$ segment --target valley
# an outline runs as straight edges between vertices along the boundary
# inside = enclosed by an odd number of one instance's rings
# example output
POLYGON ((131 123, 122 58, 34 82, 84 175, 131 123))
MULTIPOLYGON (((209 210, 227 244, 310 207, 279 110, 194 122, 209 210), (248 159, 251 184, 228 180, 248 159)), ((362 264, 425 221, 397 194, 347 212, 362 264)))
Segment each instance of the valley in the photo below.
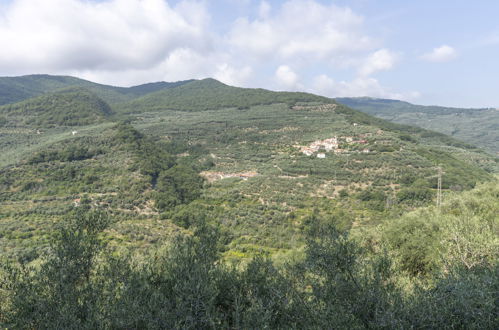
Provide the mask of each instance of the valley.
POLYGON ((0 281, 0 329, 54 329, 83 330, 138 329, 153 330, 336 329, 341 330, 460 329, 499 330, 499 96, 497 89, 499 45, 498 2, 443 1, 233 0, 0 0, 0 281))
MULTIPOLYGON (((0 163, 0 248, 3 260, 34 266, 51 254, 70 220, 92 221, 94 212, 103 212, 112 220, 95 233, 108 251, 99 258, 131 256, 132 260, 147 260, 177 239, 190 240, 216 230, 218 237, 209 248, 216 263, 243 269, 263 258, 278 268, 322 257, 312 256, 314 243, 329 244, 326 236, 314 236, 316 230, 333 230, 365 251, 359 257, 367 264, 378 258, 381 249, 387 249, 400 285, 408 278, 431 278, 430 273, 448 269, 442 258, 453 257, 457 266, 461 257, 452 253, 452 230, 466 231, 468 227, 446 227, 455 215, 457 224, 469 214, 488 219, 468 224, 476 231, 497 231, 497 187, 498 159, 482 149, 443 134, 416 127, 393 123, 359 112, 328 98, 304 93, 289 93, 231 87, 211 79, 149 85, 120 89, 88 83, 67 78, 45 76, 40 80, 71 81, 68 86, 0 107, 0 117, 6 118, 0 128, 2 156, 0 163), (436 227, 449 242, 444 244, 432 235, 436 227), (440 188, 443 195, 442 213, 435 205, 440 188), (473 198, 483 199, 484 208, 474 208, 473 198), (426 249, 424 241, 434 245, 436 250, 426 249), (464 200, 462 207, 451 206, 464 200), (413 230, 419 234, 406 237, 413 230)), ((496 250, 496 237, 484 234, 484 245, 472 246, 482 257, 465 261, 491 267, 496 250)), ((85 227, 82 237, 92 237, 93 227, 85 227)), ((368 281, 360 267, 357 280, 368 281)), ((194 241, 175 249, 199 246, 194 241)), ((85 222, 71 224, 80 230, 85 222)))
MULTIPOLYGON (((127 104, 118 103, 106 108, 105 115, 92 126, 82 114, 93 113, 85 90, 71 90, 72 102, 82 104, 79 108, 72 104, 67 104, 80 114, 78 126, 54 126, 49 122, 9 122, 1 128, 4 153, 2 175, 2 245, 5 251, 20 251, 37 247, 32 242, 47 241, 53 224, 72 207, 74 200, 85 197, 100 205, 104 205, 124 219, 127 226, 119 223, 110 231, 110 239, 123 240, 124 230, 131 234, 129 227, 140 228, 140 234, 133 233, 126 243, 145 248, 167 238, 164 227, 176 228, 172 218, 189 204, 159 209, 154 201, 155 188, 146 169, 149 159, 138 159, 129 144, 116 145, 116 126, 112 122, 127 121, 131 130, 151 140, 156 148, 166 148, 168 157, 175 157, 178 164, 187 164, 207 179, 195 207, 202 208, 233 237, 226 254, 249 258, 258 251, 280 256, 304 245, 301 234, 304 220, 315 208, 326 214, 340 213, 343 228, 374 226, 382 219, 434 201, 437 185, 436 175, 438 166, 444 169, 443 188, 445 192, 471 189, 479 182, 491 180, 497 169, 497 160, 478 149, 447 137, 418 128, 387 123, 354 111, 331 100, 307 94, 238 89, 210 80, 189 82, 176 88, 154 91, 149 96, 139 97, 127 104), (206 98, 220 101, 219 109, 199 108, 198 101, 206 98), (178 88, 185 90, 177 92, 176 102, 161 93, 172 93, 178 88), (274 96, 277 103, 266 104, 274 96), (56 154, 59 148, 66 150, 63 154, 56 154), (160 97, 170 101, 163 105, 160 97)), ((43 96, 2 108, 6 117, 15 118, 11 109, 32 112, 31 107, 49 96, 43 96)), ((60 113, 56 103, 52 102, 49 114, 60 113)), ((52 97, 63 95, 56 92, 52 97)))

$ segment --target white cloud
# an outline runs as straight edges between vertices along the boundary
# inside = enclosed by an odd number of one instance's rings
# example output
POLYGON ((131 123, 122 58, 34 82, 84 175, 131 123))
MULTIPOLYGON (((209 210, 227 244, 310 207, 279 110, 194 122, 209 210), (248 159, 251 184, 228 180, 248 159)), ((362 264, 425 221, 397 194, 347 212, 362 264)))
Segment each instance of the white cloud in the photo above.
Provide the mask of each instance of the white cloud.
POLYGON ((369 77, 358 77, 350 81, 342 81, 338 82, 324 74, 315 77, 311 92, 330 97, 349 97, 368 96, 372 97, 396 99, 411 101, 420 97, 420 93, 415 91, 403 93, 392 91, 382 86, 377 79, 369 77))
POLYGON ((153 81, 174 81, 187 79, 212 77, 230 85, 297 90, 305 90, 305 86, 314 85, 313 91, 330 96, 341 95, 360 95, 385 96, 390 95, 372 75, 380 71, 392 69, 399 58, 398 54, 381 46, 379 42, 365 32, 364 19, 347 7, 341 7, 312 0, 288 0, 277 6, 272 1, 223 0, 258 15, 253 19, 239 17, 222 32, 212 20, 208 8, 218 8, 202 0, 182 0, 173 5, 171 1, 161 0, 11 0, 11 4, 0 6, 0 44, 5 45, 0 52, 0 75, 13 75, 37 73, 67 74, 102 83, 117 85, 130 85, 153 81), (347 82, 336 82, 328 77, 335 69, 351 73, 352 79, 347 82), (313 75, 325 74, 314 80, 313 75))
POLYGON ((258 11, 259 15, 260 18, 265 19, 269 17, 271 10, 272 9, 270 4, 266 1, 261 1, 259 7, 258 11))
POLYGON ((421 56, 422 59, 432 62, 446 62, 452 60, 457 57, 457 52, 454 48, 447 45, 443 45, 441 46, 433 49, 432 51, 421 56))
POLYGON ((69 72, 69 74, 84 78, 90 80, 115 85, 134 85, 146 82, 155 81, 175 81, 189 79, 199 79, 206 78, 211 76, 216 66, 216 61, 214 64, 214 59, 208 56, 203 56, 199 53, 189 48, 178 48, 169 53, 163 60, 150 66, 142 68, 126 68, 118 70, 110 69, 76 69, 69 72))
POLYGON ((77 0, 15 0, 0 19, 0 44, 7 45, 0 53, 0 67, 16 73, 31 72, 39 70, 56 71, 80 69, 85 70, 106 70, 139 69, 154 66, 176 49, 186 47, 202 51, 209 51, 211 39, 205 28, 208 21, 206 13, 201 5, 184 1, 175 8, 170 7, 164 0, 111 0, 104 2, 93 2, 77 0))
POLYGON ((298 76, 289 66, 285 65, 280 65, 277 69, 275 73, 275 77, 279 85, 284 87, 288 89, 297 89, 298 86, 299 88, 299 82, 298 84, 299 78, 298 76))
MULTIPOLYGON (((328 72, 335 69, 352 71, 354 78, 349 82, 334 83, 333 90, 352 95, 359 93, 379 96, 396 95, 387 93, 377 80, 371 77, 374 73, 393 69, 400 57, 397 53, 385 48, 379 48, 378 41, 364 32, 364 19, 347 7, 339 7, 332 4, 323 4, 317 1, 307 0, 289 0, 278 7, 272 8, 264 1, 260 2, 258 18, 238 18, 228 35, 228 42, 231 47, 232 52, 249 63, 266 63, 270 65, 284 62, 288 65, 280 65, 275 72, 274 79, 275 85, 271 86, 278 89, 299 90, 315 82, 308 77, 310 71, 328 72)), ((315 92, 323 89, 310 89, 315 92)))
POLYGON ((0 44, 9 45, 0 51, 0 70, 2 75, 13 75, 37 73, 67 74, 98 82, 116 85, 131 85, 160 80, 173 81, 196 78, 214 77, 225 83, 235 85, 245 85, 254 73, 249 65, 237 61, 237 54, 229 54, 222 43, 221 37, 210 31, 211 17, 203 1, 182 0, 173 7, 163 0, 109 0, 102 2, 79 0, 14 0, 10 6, 4 7, 0 17, 0 44))
POLYGON ((363 76, 368 76, 376 72, 381 71, 388 70, 392 69, 398 59, 398 55, 386 49, 381 49, 368 56, 365 62, 359 70, 359 74, 363 76))
POLYGON ((194 26, 203 27, 207 27, 211 21, 211 17, 208 12, 204 4, 204 3, 191 0, 183 0, 176 5, 174 9, 176 13, 180 15, 181 17, 194 26))
POLYGON ((230 43, 235 47, 250 55, 258 57, 277 57, 285 59, 297 57, 307 57, 311 59, 325 59, 329 60, 334 57, 366 50, 370 48, 375 43, 362 30, 363 18, 347 8, 338 7, 333 5, 323 5, 315 1, 307 0, 292 0, 284 3, 280 9, 275 15, 261 16, 257 19, 251 21, 246 18, 241 18, 237 20, 229 36, 230 43))
POLYGON ((123 85, 123 81, 128 85, 135 85, 152 81, 176 81, 190 79, 201 79, 211 77, 229 85, 244 86, 252 76, 253 72, 252 68, 248 66, 237 66, 230 64, 230 58, 224 54, 215 53, 209 54, 203 54, 188 48, 179 48, 170 53, 164 60, 154 66, 141 69, 107 70, 77 70, 69 73, 92 81, 98 81, 116 85, 123 85))
POLYGON ((236 86, 242 86, 246 84, 251 76, 253 72, 252 68, 250 66, 246 66, 238 68, 234 67, 227 63, 224 63, 217 66, 217 70, 214 74, 213 77, 218 80, 226 84, 236 86))

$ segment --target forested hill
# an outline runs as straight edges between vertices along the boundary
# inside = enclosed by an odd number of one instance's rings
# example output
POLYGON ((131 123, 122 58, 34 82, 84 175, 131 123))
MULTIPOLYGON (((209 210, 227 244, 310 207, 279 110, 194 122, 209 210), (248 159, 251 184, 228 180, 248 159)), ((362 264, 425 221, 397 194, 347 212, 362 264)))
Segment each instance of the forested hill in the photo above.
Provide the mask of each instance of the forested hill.
POLYGON ((42 128, 60 126, 80 126, 99 123, 107 120, 112 114, 111 107, 103 100, 93 93, 83 88, 75 87, 71 87, 25 100, 17 103, 0 106, 0 118, 2 118, 3 126, 14 127, 27 125, 38 128, 42 128))
POLYGON ((210 78, 190 82, 176 88, 164 89, 144 96, 122 106, 120 109, 125 112, 138 112, 164 110, 181 110, 194 111, 211 110, 225 108, 234 108, 245 109, 255 105, 267 105, 279 103, 285 103, 293 105, 299 102, 310 102, 333 103, 335 102, 331 99, 307 93, 293 92, 277 92, 261 89, 256 89, 240 88, 226 85, 216 80, 210 78))
POLYGON ((457 108, 434 106, 426 106, 416 105, 406 102, 395 100, 370 98, 366 97, 360 97, 358 98, 337 98, 337 101, 348 106, 386 120, 398 123, 417 126, 445 134, 461 140, 481 147, 493 153, 499 153, 499 110, 492 108, 479 108, 475 109, 465 108, 457 108))
POLYGON ((19 102, 33 97, 70 87, 83 87, 99 96, 109 103, 116 103, 129 101, 137 97, 162 89, 172 88, 183 84, 190 81, 170 82, 161 82, 151 83, 130 87, 117 87, 94 83, 83 79, 67 76, 41 75, 26 75, 28 76, 10 77, 0 77, 0 105, 19 102))

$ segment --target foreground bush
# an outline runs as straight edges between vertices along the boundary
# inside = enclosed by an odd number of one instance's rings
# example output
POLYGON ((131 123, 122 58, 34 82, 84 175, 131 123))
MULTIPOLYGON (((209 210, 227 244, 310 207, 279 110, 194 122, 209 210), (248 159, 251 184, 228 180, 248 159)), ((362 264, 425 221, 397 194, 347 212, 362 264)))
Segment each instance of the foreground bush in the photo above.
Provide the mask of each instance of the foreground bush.
POLYGON ((147 256, 140 258, 112 254, 99 237, 111 220, 106 214, 83 205, 76 208, 60 228, 48 253, 34 264, 8 264, 1 269, 2 283, 0 291, 0 326, 8 328, 59 329, 161 329, 180 328, 185 329, 310 328, 314 329, 331 328, 357 329, 372 328, 461 328, 494 329, 498 324, 497 294, 499 287, 497 264, 472 254, 473 268, 454 260, 453 267, 447 265, 444 272, 433 274, 430 281, 414 281, 413 290, 404 290, 397 281, 397 276, 406 270, 400 268, 399 257, 390 252, 373 255, 354 242, 345 231, 340 231, 326 219, 311 219, 305 259, 279 269, 264 257, 256 257, 246 265, 228 266, 220 258, 219 230, 201 220, 192 225, 189 233, 178 234, 166 245, 147 256))

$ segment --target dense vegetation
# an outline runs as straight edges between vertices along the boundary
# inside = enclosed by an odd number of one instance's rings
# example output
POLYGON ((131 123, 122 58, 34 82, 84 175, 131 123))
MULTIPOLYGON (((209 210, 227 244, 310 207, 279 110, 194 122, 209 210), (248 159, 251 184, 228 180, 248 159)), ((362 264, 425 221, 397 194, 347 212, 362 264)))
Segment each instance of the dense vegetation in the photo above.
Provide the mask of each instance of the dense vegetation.
POLYGON ((256 89, 233 88, 211 80, 148 84, 129 88, 106 87, 68 77, 28 76, 19 81, 39 86, 49 86, 49 81, 76 82, 72 86, 1 107, 3 109, 45 102, 44 111, 26 110, 22 117, 10 112, 0 118, 0 260, 0 326, 10 328, 433 328, 443 327, 494 328, 498 311, 494 301, 497 290, 498 224, 497 159, 475 147, 439 133, 384 121, 338 104, 333 100, 303 93, 279 93, 256 89), (442 175, 443 205, 435 208, 438 172, 442 175), (69 114, 75 115, 74 126, 70 120, 51 124, 47 118, 60 118, 69 114), (94 122, 96 105, 102 102, 106 115, 94 122), (334 140, 337 145, 324 144, 334 140))
POLYGON ((7 327, 30 328, 275 328, 459 328, 494 329, 498 324, 497 290, 499 241, 496 235, 499 229, 497 220, 499 191, 496 184, 482 187, 466 195, 453 197, 444 209, 427 208, 399 219, 388 221, 380 227, 381 239, 375 243, 352 238, 347 231, 338 231, 334 218, 321 218, 311 214, 304 255, 281 267, 277 267, 263 254, 238 267, 225 264, 222 259, 219 228, 200 221, 187 232, 176 234, 169 243, 141 258, 128 254, 117 254, 102 240, 102 231, 114 220, 86 203, 74 209, 60 225, 49 250, 37 264, 6 264, 2 269, 0 324, 7 327))
POLYGON ((413 125, 445 134, 474 145, 480 146, 486 150, 497 153, 499 152, 499 110, 491 108, 475 109, 440 107, 438 106, 422 106, 400 101, 392 100, 368 98, 338 98, 338 102, 380 118, 402 124, 413 125))
POLYGON ((30 126, 41 128, 60 126, 80 126, 98 123, 106 120, 112 113, 110 106, 105 102, 94 94, 82 88, 67 88, 59 91, 55 93, 44 95, 18 103, 6 105, 0 107, 0 113, 5 119, 3 126, 30 126))
POLYGON ((203 79, 205 80, 189 82, 177 88, 173 88, 152 93, 122 106, 120 111, 129 112, 139 112, 165 110, 187 110, 191 111, 208 110, 224 108, 232 108, 247 109, 251 106, 264 104, 285 103, 292 105, 298 102, 333 102, 327 98, 305 93, 273 92, 261 89, 244 89, 225 85, 213 79, 203 79))
POLYGON ((117 103, 129 101, 133 99, 158 90, 176 87, 188 82, 184 81, 171 83, 163 82, 151 83, 127 88, 102 85, 74 77, 64 76, 40 75, 29 75, 17 77, 0 77, 0 105, 15 103, 31 98, 63 89, 71 87, 78 87, 87 89, 106 101, 110 103, 117 103))
POLYGON ((59 76, 39 75, 30 75, 32 76, 12 77, 0 77, 0 105, 19 102, 29 98, 78 84, 81 80, 76 78, 59 76))

